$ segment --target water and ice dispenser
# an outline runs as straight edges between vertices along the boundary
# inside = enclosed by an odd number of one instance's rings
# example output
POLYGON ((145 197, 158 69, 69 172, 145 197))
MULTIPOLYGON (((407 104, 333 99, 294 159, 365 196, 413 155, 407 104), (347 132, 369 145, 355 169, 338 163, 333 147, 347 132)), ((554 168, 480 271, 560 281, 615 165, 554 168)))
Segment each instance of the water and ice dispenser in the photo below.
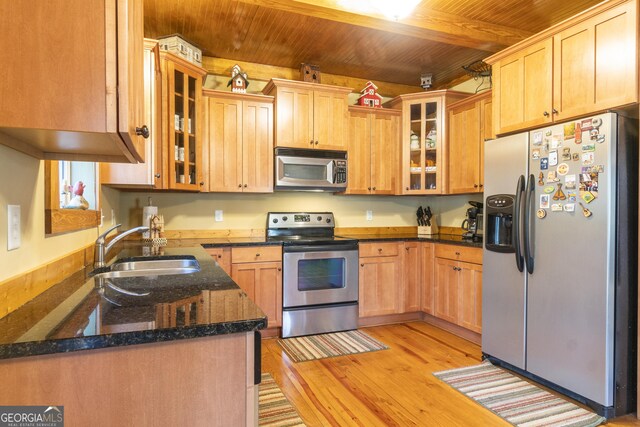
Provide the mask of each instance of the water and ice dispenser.
POLYGON ((515 204, 515 195, 497 194, 499 195, 492 195, 487 197, 485 207, 485 232, 484 236, 486 249, 496 252, 509 253, 515 252, 514 242, 513 223, 515 204))

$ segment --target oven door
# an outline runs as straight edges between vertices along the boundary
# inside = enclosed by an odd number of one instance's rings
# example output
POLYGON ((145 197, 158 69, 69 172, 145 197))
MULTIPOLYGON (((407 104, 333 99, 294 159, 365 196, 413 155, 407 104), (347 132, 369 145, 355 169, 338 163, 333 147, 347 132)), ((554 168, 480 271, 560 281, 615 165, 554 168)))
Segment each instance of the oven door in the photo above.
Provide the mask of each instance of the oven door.
POLYGON ((358 253, 357 244, 348 245, 314 246, 315 245, 285 247, 283 258, 283 308, 289 308, 314 305, 354 302, 358 300, 358 253))

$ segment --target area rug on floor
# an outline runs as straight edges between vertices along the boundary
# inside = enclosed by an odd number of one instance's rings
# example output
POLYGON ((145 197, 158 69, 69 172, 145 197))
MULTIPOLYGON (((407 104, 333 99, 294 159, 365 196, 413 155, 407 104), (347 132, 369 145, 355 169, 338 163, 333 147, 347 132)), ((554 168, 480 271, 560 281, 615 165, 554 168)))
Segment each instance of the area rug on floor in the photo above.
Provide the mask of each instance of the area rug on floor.
POLYGON ((282 427, 304 427, 305 425, 295 409, 286 398, 272 376, 265 372, 261 377, 261 383, 259 386, 259 426, 282 427))
POLYGON ((536 426, 572 427, 589 427, 601 425, 606 419, 554 395, 488 362, 482 364, 463 368, 437 372, 433 375, 480 404, 515 426, 531 427, 536 426))
POLYGON ((361 331, 355 330, 349 331, 315 335, 294 338, 280 339, 278 341, 289 357, 295 362, 299 362, 346 355, 362 353, 388 349, 386 345, 380 342, 361 331))

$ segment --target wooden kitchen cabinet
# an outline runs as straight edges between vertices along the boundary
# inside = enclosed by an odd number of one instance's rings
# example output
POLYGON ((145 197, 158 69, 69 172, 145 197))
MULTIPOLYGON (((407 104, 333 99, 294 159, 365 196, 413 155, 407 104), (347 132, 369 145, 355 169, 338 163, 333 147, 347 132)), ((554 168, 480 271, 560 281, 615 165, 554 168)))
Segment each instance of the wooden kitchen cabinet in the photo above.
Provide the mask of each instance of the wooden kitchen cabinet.
POLYGON ((208 146, 209 192, 273 192, 273 97, 208 90, 204 90, 205 120, 205 139, 208 146))
POLYGON ((163 129, 162 133, 163 151, 166 155, 168 168, 168 188, 176 190, 199 191, 204 190, 205 182, 202 168, 203 160, 202 127, 202 80, 207 71, 171 53, 163 51, 160 55, 162 74, 162 113, 163 129))
POLYGON ((272 79, 263 90, 263 94, 275 96, 275 145, 281 147, 330 149, 335 150, 346 150, 347 145, 348 103, 347 96, 353 89, 334 86, 280 79, 272 79))
POLYGON ((482 252, 481 248, 473 248, 451 245, 437 244, 435 248, 434 273, 434 316, 477 333, 481 333, 482 319, 482 267, 481 262, 482 252))
POLYGON ((222 268, 224 272, 231 276, 231 248, 227 247, 217 247, 215 248, 205 248, 206 252, 212 257, 216 260, 217 264, 222 268))
POLYGON ((348 178, 348 187, 344 194, 395 194, 397 186, 396 179, 398 168, 396 153, 399 144, 401 111, 397 110, 354 106, 349 106, 348 143, 349 161, 348 178))
POLYGON ((167 188, 167 174, 168 168, 163 159, 160 116, 161 86, 162 82, 159 55, 159 48, 157 40, 144 39, 144 100, 143 121, 148 125, 149 135, 144 150, 144 163, 131 164, 117 163, 100 163, 100 180, 102 184, 120 188, 138 188, 161 189, 167 188))
POLYGON ((41 159, 116 162, 135 162, 144 160, 144 140, 143 99, 143 6, 141 0, 88 1, 80 0, 52 0, 47 2, 5 1, 0 3, 0 63, 5 64, 0 82, 0 130, 3 134, 0 143, 41 159), (78 37, 71 37, 70 28, 78 37))
POLYGON ((431 315, 434 315, 434 275, 435 271, 434 244, 423 242, 420 247, 421 255, 421 259, 420 263, 421 269, 421 311, 431 315))
POLYGON ((392 243, 360 243, 359 299, 359 314, 360 318, 398 313, 402 312, 402 293, 401 289, 403 260, 401 251, 403 246, 402 242, 392 243), (390 249, 395 246, 395 250, 390 249))
POLYGON ((638 102, 637 55, 637 5, 635 1, 622 1, 618 0, 600 4, 484 60, 493 67, 493 112, 494 134, 499 135, 545 125, 554 121, 562 121, 638 102))
POLYGON ((445 111, 446 105, 469 96, 465 93, 446 90, 438 90, 429 92, 401 95, 393 99, 389 104, 394 108, 402 108, 402 133, 400 151, 400 171, 402 178, 399 191, 400 194, 444 194, 446 156, 445 149, 447 122, 445 111))
POLYGON ((251 246, 247 247, 231 247, 231 277, 238 285, 256 304, 268 316, 268 328, 282 327, 282 248, 278 246, 251 246))
POLYGON ((403 278, 402 283, 402 311, 408 313, 421 311, 422 306, 421 302, 422 294, 422 279, 423 262, 422 258, 423 254, 422 247, 423 243, 419 242, 404 242, 403 278))
POLYGON ((488 91, 457 102, 448 107, 449 127, 447 148, 448 152, 448 162, 447 173, 448 179, 447 194, 453 194, 474 193, 483 192, 483 183, 484 139, 487 134, 484 126, 491 123, 491 118, 485 117, 492 114, 490 107, 491 92, 488 91))

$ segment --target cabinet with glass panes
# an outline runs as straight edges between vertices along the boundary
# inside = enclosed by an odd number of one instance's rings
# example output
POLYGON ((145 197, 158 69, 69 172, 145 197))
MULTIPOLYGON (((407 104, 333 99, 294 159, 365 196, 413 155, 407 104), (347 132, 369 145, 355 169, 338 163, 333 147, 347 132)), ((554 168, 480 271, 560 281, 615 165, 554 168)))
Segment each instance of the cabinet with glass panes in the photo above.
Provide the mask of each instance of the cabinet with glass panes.
POLYGON ((444 186, 445 168, 446 121, 445 110, 447 104, 460 100, 469 95, 465 93, 447 90, 435 91, 401 95, 390 101, 391 108, 401 108, 403 113, 401 147, 399 147, 400 155, 401 186, 398 190, 398 194, 444 194, 446 190, 444 186))
POLYGON ((167 145, 168 173, 168 188, 173 189, 197 191, 204 190, 202 163, 203 151, 202 146, 201 115, 200 111, 202 86, 202 79, 207 74, 205 70, 177 56, 167 52, 160 52, 161 59, 164 91, 163 96, 163 118, 166 122, 163 131, 163 140, 167 145))

